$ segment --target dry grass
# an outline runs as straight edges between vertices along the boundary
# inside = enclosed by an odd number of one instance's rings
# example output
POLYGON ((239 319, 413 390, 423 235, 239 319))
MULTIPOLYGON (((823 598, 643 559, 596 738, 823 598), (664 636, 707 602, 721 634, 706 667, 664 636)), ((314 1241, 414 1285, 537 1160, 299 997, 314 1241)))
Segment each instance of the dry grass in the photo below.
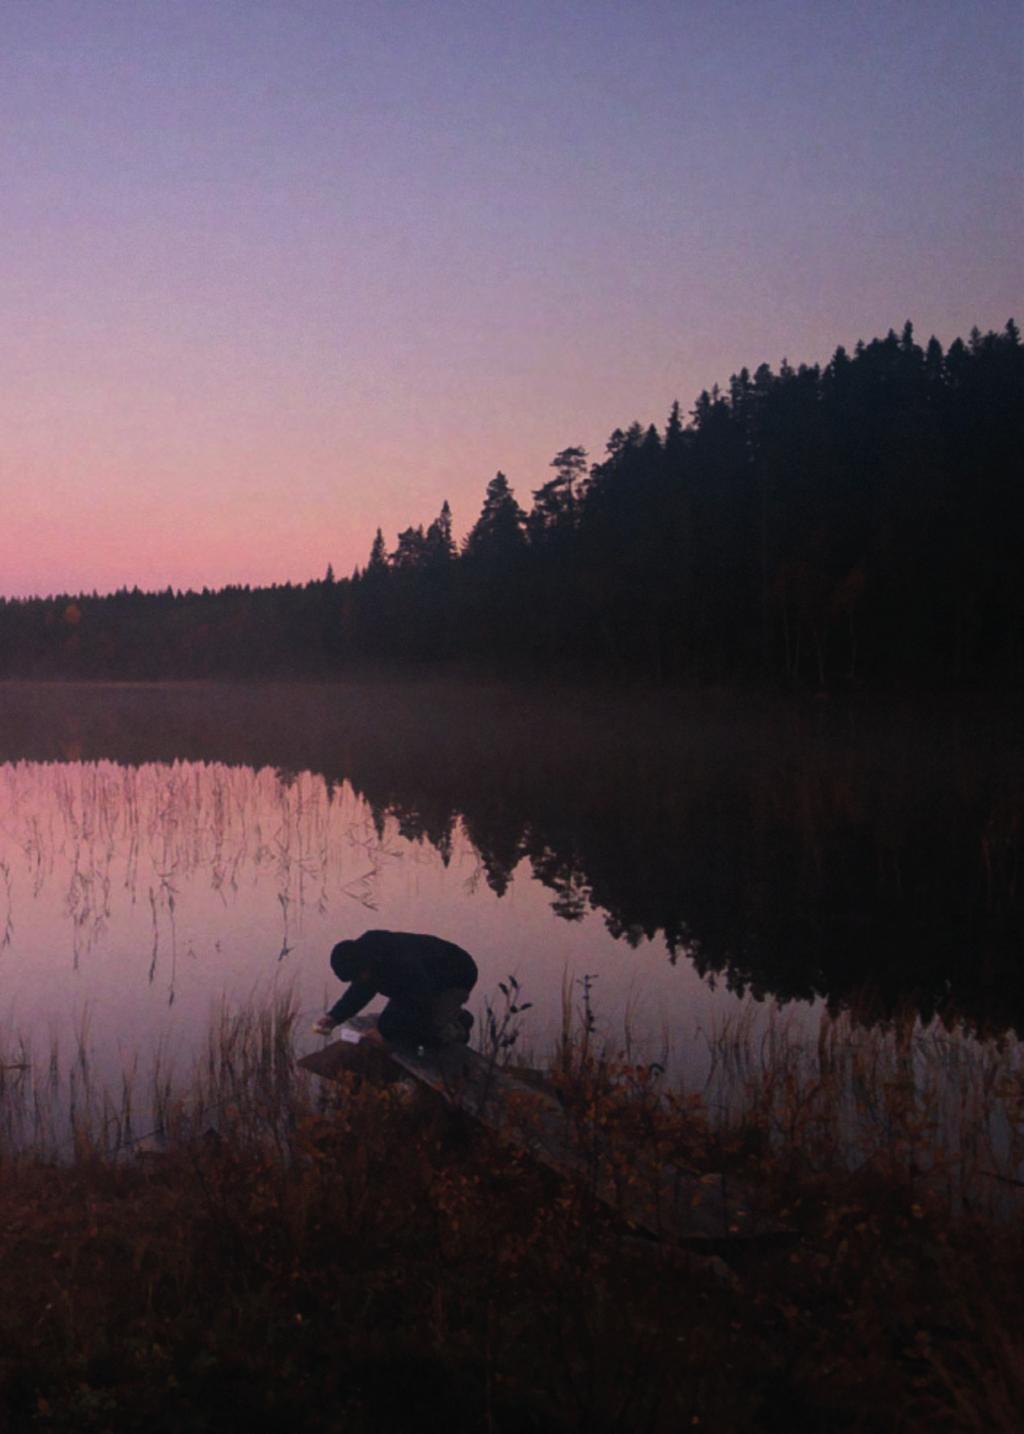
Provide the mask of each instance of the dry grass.
MULTIPOLYGON (((294 1066, 294 1007, 286 998, 262 1010, 217 1011, 202 1058, 177 1081, 166 1067, 107 1098, 89 1085, 89 1051, 46 1053, 28 1109, 39 1112, 51 1070, 78 1072, 73 1140, 56 1152, 44 1121, 36 1148, 13 1150, 9 1109, 30 1071, 5 1068, 0 1237, 0 1401, 6 1428, 64 1430, 402 1429, 439 1422, 454 1430, 631 1430, 1012 1431, 1024 1400, 1020 1299, 1024 1270, 1018 1193, 1024 1096, 1018 1047, 979 1044, 907 1024, 879 1032, 828 1021, 810 1048, 782 1024, 714 1033, 714 1078, 706 1093, 667 1090, 660 1068, 610 1056, 585 1021, 568 1024, 547 1076, 591 1165, 562 1181, 463 1115, 422 1093, 350 1079, 324 1090, 294 1066), (593 1196, 595 1182, 622 1189, 671 1164, 723 1170, 756 1186, 765 1210, 794 1228, 793 1239, 726 1246, 712 1259, 640 1237, 593 1196), (143 1108, 157 1137, 138 1142, 143 1108)), ((8 1041, 2 1064, 32 1068, 33 1051, 8 1041)), ((497 1059, 517 1055, 499 1009, 497 1059)))

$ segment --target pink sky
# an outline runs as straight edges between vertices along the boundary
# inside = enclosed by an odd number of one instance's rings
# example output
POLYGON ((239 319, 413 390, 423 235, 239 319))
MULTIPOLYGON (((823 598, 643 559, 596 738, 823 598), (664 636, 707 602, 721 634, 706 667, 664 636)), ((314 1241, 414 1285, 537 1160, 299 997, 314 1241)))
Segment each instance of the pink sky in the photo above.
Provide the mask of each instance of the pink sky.
POLYGON ((614 426, 656 420, 744 364, 814 361, 912 318, 920 339, 1021 320, 1021 20, 1016 4, 870 0, 839 8, 806 0, 703 3, 368 3, 172 0, 154 6, 8 0, 0 65, 0 593, 301 581, 363 562, 378 524, 388 539, 451 502, 460 533, 476 519, 487 480, 501 467, 526 505, 558 448, 583 442, 596 457, 614 426))

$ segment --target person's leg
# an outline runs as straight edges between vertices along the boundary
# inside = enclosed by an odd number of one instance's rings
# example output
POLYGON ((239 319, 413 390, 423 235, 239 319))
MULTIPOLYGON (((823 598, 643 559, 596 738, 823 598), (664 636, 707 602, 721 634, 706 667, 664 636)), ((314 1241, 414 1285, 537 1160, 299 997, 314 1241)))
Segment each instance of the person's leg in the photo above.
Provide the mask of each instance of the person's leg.
POLYGON ((392 1000, 385 1007, 378 1019, 378 1032, 384 1040, 402 1045, 415 1045, 424 1044, 430 1037, 432 1029, 428 1011, 412 1003, 392 1000))
POLYGON ((434 1032, 431 1044, 467 1044, 473 1021, 471 1013, 463 1007, 471 992, 468 987, 457 987, 443 992, 434 998, 430 1012, 430 1024, 434 1032))
POLYGON ((471 992, 468 988, 460 987, 443 991, 425 1003, 391 1000, 378 1018, 378 1032, 386 1041, 408 1045, 422 1045, 430 1047, 467 1043, 473 1022, 471 1013, 461 1008, 471 992))

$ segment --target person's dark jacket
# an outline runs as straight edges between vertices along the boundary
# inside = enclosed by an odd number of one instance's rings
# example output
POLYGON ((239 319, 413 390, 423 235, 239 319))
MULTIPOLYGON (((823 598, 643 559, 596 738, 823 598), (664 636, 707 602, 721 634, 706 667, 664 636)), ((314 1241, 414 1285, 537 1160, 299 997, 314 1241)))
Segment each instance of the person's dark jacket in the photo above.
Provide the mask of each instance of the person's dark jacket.
POLYGON ((331 966, 339 979, 351 981, 349 988, 328 1012, 330 1018, 339 1023, 355 1015, 378 994, 398 1003, 415 1007, 426 1007, 434 997, 452 989, 471 990, 477 981, 478 970, 474 959, 459 946, 434 936, 372 929, 355 940, 338 943, 331 952, 331 966))

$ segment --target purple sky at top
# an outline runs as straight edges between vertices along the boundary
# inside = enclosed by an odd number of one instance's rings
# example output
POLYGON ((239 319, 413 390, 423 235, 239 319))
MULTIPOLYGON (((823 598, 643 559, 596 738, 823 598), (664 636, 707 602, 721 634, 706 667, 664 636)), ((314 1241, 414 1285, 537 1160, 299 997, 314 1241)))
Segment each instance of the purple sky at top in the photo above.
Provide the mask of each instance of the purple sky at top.
POLYGON ((582 442, 598 457, 613 426, 654 421, 745 364, 815 361, 912 319, 921 339, 1024 320, 1022 296, 1022 20, 1017 0, 631 0, 3 0, 0 36, 0 593, 301 581, 365 561, 373 534, 431 520, 448 497, 460 533, 476 519, 487 480, 503 468, 525 506, 557 449, 582 442))

